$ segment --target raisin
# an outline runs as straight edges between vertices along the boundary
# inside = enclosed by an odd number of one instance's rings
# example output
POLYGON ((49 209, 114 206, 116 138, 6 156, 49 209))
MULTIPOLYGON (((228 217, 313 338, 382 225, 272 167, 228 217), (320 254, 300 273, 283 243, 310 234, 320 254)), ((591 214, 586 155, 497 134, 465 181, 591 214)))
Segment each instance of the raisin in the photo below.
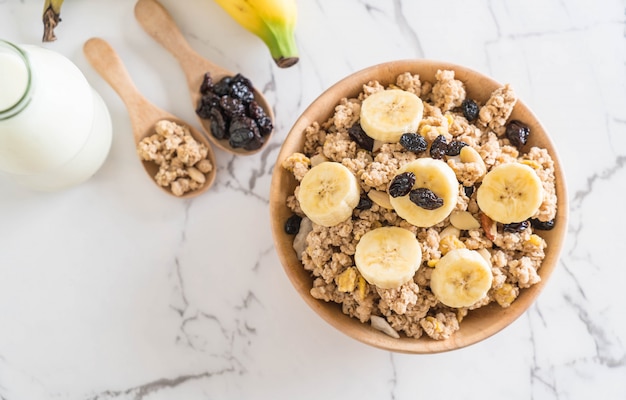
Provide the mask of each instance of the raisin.
POLYGON ((255 120, 259 128, 261 135, 264 136, 268 135, 273 129, 273 125, 271 119, 267 115, 262 107, 255 101, 251 101, 248 107, 248 114, 251 118, 255 120))
POLYGON ((213 81, 210 75, 208 72, 204 74, 202 82, 200 89, 200 93, 204 95, 209 93, 212 92, 213 86, 213 81))
POLYGON ((254 99, 254 95, 251 88, 241 81, 233 81, 230 86, 229 93, 231 97, 236 98, 240 100, 245 103, 249 103, 254 99))
POLYGON ((358 146, 368 151, 372 151, 374 146, 374 139, 366 134, 358 122, 351 126, 348 130, 349 135, 352 140, 357 143, 358 146))
POLYGON ((430 156, 434 159, 442 159, 447 151, 448 145, 444 136, 439 134, 433 141, 431 145, 430 152, 430 156))
POLYGON ((210 118, 211 107, 209 103, 205 102, 201 99, 198 103, 198 107, 196 109, 196 113, 199 117, 203 119, 207 119, 210 118))
POLYGON ((219 96, 229 95, 230 89, 230 84, 232 80, 232 78, 227 76, 223 78, 215 84, 213 86, 213 93, 214 93, 219 96))
POLYGON ((218 106, 219 108, 219 97, 214 95, 213 93, 208 92, 207 94, 203 95, 198 103, 198 106, 196 110, 196 114, 201 118, 206 119, 210 118, 210 114, 211 108, 218 106))
POLYGON ((285 223, 284 228, 285 233, 289 234, 290 235, 294 235, 298 233, 301 225, 302 217, 301 217, 296 214, 294 214, 288 218, 285 223))
POLYGON ((262 136, 264 136, 268 135, 272 132, 273 128, 273 124, 270 118, 266 116, 265 117, 258 119, 256 119, 256 122, 259 128, 259 130, 262 136))
POLYGON ((248 116, 253 119, 256 120, 260 119, 267 116, 266 115, 265 111, 256 101, 252 100, 248 105, 248 116))
POLYGON ((554 219, 547 221, 542 221, 532 218, 534 219, 530 219, 530 224, 531 222, 532 227, 538 230, 549 230, 553 229, 555 224, 555 220, 554 219))
POLYGON ((246 77, 240 73, 238 73, 232 78, 232 82, 239 82, 243 84, 249 88, 251 90, 253 90, 253 86, 251 81, 246 77))
POLYGON ((229 129, 229 143, 232 148, 240 148, 245 146, 253 140, 258 133, 258 128, 255 123, 251 118, 244 116, 238 116, 238 118, 232 120, 229 129))
POLYGON ((504 224, 502 229, 506 232, 516 233, 521 232, 528 228, 530 225, 529 221, 521 221, 523 222, 504 224))
POLYGON ((464 186, 464 190, 465 194, 467 197, 471 197, 475 190, 475 187, 473 186, 464 186))
POLYGON ((475 120, 478 116, 479 112, 479 108, 477 104, 474 100, 470 99, 466 99, 462 102, 461 106, 464 117, 470 122, 475 120))
POLYGON ((519 150, 527 143, 530 132, 530 129, 524 124, 517 120, 512 120, 506 125, 506 129, 505 133, 511 144, 515 146, 519 150))
POLYGON ((239 99, 227 96, 222 96, 219 101, 219 103, 225 117, 232 119, 238 116, 245 114, 245 106, 241 100, 239 99))
POLYGON ((372 151, 374 143, 374 139, 367 135, 358 122, 357 122, 348 129, 348 133, 351 139, 356 142, 358 146, 368 151, 372 151))
POLYGON ((242 75, 225 76, 215 84, 208 72, 204 74, 200 89, 202 97, 197 107, 196 112, 199 117, 205 119, 210 119, 210 126, 211 132, 217 139, 228 139, 231 147, 238 148, 242 147, 248 150, 256 150, 263 145, 265 136, 271 133, 273 129, 273 123, 262 108, 254 100, 254 91, 251 81, 242 75))
POLYGON ((226 120, 221 112, 219 108, 215 107, 211 108, 209 117, 210 121, 210 127, 211 133, 214 137, 218 139, 222 139, 227 138, 228 134, 228 124, 226 120))
POLYGON ((395 197, 394 198, 407 195, 411 190, 415 183, 416 177, 413 172, 405 172, 395 176, 391 182, 388 191, 391 197, 395 197))
POLYGON ((366 210, 371 208, 373 204, 372 200, 365 194, 361 194, 358 205, 355 208, 359 210, 366 210))
POLYGON ((409 191, 409 197, 412 202, 418 206, 427 210, 433 210, 443 206, 443 199, 439 197, 433 192, 429 189, 425 188, 420 188, 409 191))
POLYGON ((259 149, 263 144, 265 140, 264 139, 260 133, 258 129, 255 131, 253 131, 254 135, 252 139, 246 144, 243 146, 245 150, 249 150, 250 151, 259 149))
POLYGON ((462 148, 469 145, 467 143, 460 141, 454 140, 449 143, 447 148, 446 155, 451 156, 455 156, 459 155, 462 148))
POLYGON ((427 148, 428 145, 424 137, 416 133, 404 133, 400 138, 399 143, 407 150, 418 154, 424 152, 427 148))

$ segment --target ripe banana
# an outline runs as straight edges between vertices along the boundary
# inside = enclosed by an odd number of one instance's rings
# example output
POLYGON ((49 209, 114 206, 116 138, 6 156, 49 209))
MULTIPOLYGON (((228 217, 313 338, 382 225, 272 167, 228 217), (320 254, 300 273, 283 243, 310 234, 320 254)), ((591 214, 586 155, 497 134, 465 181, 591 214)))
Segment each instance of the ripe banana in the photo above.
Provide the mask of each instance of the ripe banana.
POLYGON ((274 60, 279 67, 286 68, 296 64, 299 59, 297 46, 295 40, 295 28, 297 20, 297 6, 295 0, 215 0, 237 23, 259 37, 267 46, 274 60))
POLYGON ((383 289, 397 288, 411 279, 420 266, 422 258, 422 251, 416 236, 408 230, 397 227, 380 227, 372 230, 363 235, 357 244, 354 257, 357 268, 366 281, 383 289))
POLYGON ((462 248, 451 250, 445 254, 437 263, 431 275, 430 287, 432 291, 440 302, 450 307, 469 307, 485 296, 491 287, 493 278, 489 262, 477 251, 462 248))
POLYGON ((505 224, 525 221, 536 213, 543 201, 543 188, 541 180, 532 168, 524 164, 514 162, 498 165, 486 174, 481 185, 477 191, 477 202, 480 209, 493 220, 505 224))
POLYGON ((398 142, 403 133, 412 133, 416 132, 423 115, 423 104, 420 98, 414 94, 403 90, 394 89, 377 92, 369 96, 362 102, 360 114, 360 124, 365 133, 372 138, 383 142, 394 143, 398 142))
POLYGON ((305 215, 315 223, 327 227, 334 226, 350 218, 354 209, 358 205, 360 198, 360 187, 357 179, 348 168, 338 162, 323 162, 308 170, 301 181, 297 197, 301 208, 305 215))
POLYGON ((61 7, 64 0, 45 0, 43 11, 43 16, 44 32, 42 40, 44 42, 48 42, 56 40, 56 37, 54 33, 55 28, 61 20, 60 15, 61 7))
POLYGON ((427 209, 419 206, 412 201, 410 194, 398 197, 390 197, 390 201, 397 214, 413 225, 420 227, 430 227, 444 220, 452 211, 456 207, 458 196, 458 183, 454 171, 444 162, 440 160, 429 158, 421 158, 408 163, 398 171, 398 174, 405 172, 413 172, 416 178, 413 189, 420 188, 425 188, 430 190, 443 201, 443 205, 434 209, 427 209))

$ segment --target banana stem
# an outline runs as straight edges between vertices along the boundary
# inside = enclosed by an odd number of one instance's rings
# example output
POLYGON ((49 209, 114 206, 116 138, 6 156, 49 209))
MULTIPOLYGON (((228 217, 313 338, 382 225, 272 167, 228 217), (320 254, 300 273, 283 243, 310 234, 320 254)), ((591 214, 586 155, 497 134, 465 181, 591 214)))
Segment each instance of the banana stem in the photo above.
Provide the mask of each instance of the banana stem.
POLYGON ((60 14, 60 10, 63 0, 59 1, 54 1, 46 0, 44 7, 43 18, 44 31, 42 41, 47 42, 55 41, 57 39, 54 32, 55 27, 61 22, 60 14))
POLYGON ((270 26, 268 28, 273 31, 265 41, 270 51, 271 55, 278 67, 283 68, 291 67, 299 61, 299 55, 294 33, 293 31, 285 32, 283 27, 275 30, 270 26))

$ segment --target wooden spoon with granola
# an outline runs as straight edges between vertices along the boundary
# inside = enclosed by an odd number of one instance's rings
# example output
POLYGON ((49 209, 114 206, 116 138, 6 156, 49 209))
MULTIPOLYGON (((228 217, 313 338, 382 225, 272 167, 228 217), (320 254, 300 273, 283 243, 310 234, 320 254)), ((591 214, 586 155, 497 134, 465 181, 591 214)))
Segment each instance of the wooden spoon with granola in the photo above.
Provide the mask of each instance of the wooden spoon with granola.
POLYGON ((129 114, 138 155, 145 170, 159 187, 167 193, 182 198, 194 197, 208 190, 214 182, 216 173, 214 153, 207 139, 197 130, 177 117, 151 103, 141 94, 133 83, 119 56, 107 42, 99 38, 91 38, 84 45, 83 50, 86 57, 93 67, 109 84, 118 94, 124 102, 129 114))

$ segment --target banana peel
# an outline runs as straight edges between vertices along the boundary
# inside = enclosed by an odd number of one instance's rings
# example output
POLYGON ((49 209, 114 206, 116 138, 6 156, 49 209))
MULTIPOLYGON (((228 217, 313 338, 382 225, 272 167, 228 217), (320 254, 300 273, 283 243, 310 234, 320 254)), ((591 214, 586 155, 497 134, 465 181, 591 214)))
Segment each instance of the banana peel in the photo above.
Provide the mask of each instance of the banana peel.
POLYGON ((42 19, 43 20, 44 30, 42 41, 47 42, 55 41, 57 39, 54 30, 61 21, 60 14, 62 5, 64 0, 45 0, 42 19))

